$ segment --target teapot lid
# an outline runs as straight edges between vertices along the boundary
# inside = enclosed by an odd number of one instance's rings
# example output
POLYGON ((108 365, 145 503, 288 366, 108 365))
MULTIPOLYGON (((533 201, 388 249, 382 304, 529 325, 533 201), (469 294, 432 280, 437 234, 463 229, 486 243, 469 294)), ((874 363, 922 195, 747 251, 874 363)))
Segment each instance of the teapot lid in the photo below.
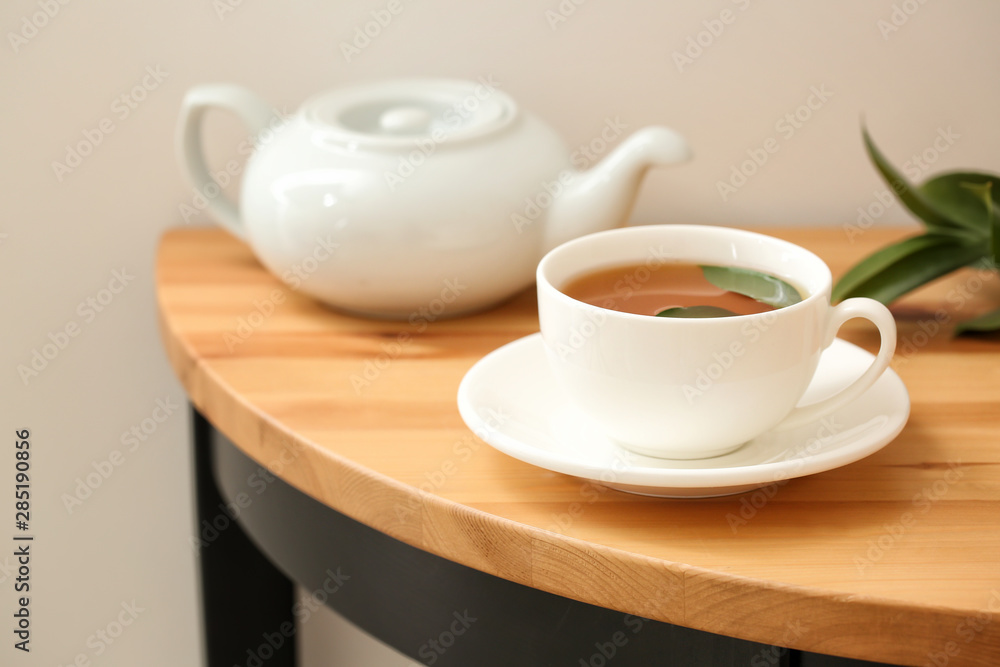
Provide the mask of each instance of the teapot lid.
POLYGON ((337 90, 314 97, 303 105, 302 117, 332 134, 330 138, 354 145, 376 147, 411 147, 416 139, 429 139, 436 142, 453 142, 478 138, 497 131, 513 122, 518 113, 517 105, 488 78, 482 76, 477 82, 445 79, 410 79, 389 81, 337 90))

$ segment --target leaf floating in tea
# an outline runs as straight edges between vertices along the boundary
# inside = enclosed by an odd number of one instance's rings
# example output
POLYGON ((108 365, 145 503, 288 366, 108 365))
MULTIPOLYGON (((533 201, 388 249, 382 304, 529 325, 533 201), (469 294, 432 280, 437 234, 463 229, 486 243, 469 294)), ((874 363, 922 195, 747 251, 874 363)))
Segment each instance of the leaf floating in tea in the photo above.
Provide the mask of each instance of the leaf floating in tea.
POLYGON ((727 309, 708 305, 698 305, 700 306, 678 307, 668 308, 655 314, 657 317, 692 318, 711 318, 737 316, 737 313, 727 309))
POLYGON ((734 267, 712 266, 702 266, 702 270, 706 279, 719 288, 747 296, 755 300, 778 308, 792 305, 801 301, 801 296, 795 288, 786 282, 776 277, 749 269, 734 267))

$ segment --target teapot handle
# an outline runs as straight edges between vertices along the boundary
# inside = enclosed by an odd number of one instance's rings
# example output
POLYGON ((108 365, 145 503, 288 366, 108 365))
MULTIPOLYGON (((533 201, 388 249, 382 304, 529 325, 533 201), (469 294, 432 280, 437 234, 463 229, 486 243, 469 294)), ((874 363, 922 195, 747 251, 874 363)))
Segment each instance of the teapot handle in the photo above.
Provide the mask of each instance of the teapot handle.
POLYGON ((183 166, 191 183, 207 202, 210 214, 230 232, 241 240, 246 240, 245 231, 237 205, 222 192, 221 188, 214 180, 204 158, 201 127, 203 114, 211 107, 217 107, 231 111, 241 118, 250 131, 252 137, 256 137, 268 124, 274 114, 270 107, 256 95, 243 87, 229 84, 205 84, 191 89, 186 94, 182 104, 177 133, 177 140, 183 166), (217 191, 211 197, 208 193, 213 190, 217 191))

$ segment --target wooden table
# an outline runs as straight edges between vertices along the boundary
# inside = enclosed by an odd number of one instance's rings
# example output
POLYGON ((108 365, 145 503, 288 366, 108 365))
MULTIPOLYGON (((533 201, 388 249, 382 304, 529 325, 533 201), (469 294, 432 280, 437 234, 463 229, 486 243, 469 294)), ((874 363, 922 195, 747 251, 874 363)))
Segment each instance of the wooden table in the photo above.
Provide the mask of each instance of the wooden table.
MULTIPOLYGON (((164 346, 195 408, 231 442, 199 455, 202 464, 228 468, 231 487, 217 468, 222 503, 273 560, 296 556, 292 548, 262 546, 250 523, 292 526, 275 539, 285 546, 326 528, 271 509, 253 494, 268 467, 280 488, 350 522, 384 540, 371 557, 399 547, 397 561, 426 557, 473 572, 487 589, 495 580, 533 601, 526 591, 538 591, 583 613, 622 612, 588 637, 591 654, 573 655, 562 664, 602 664, 599 653, 627 654, 630 625, 614 626, 641 617, 663 622, 633 639, 679 626, 745 641, 732 653, 771 660, 754 664, 823 664, 812 653, 909 665, 999 665, 1000 651, 1000 342, 995 337, 953 339, 954 322, 1000 304, 1000 279, 968 269, 905 298, 894 307, 900 333, 894 367, 909 388, 913 412, 903 433, 881 451, 852 465, 739 496, 705 500, 661 500, 611 491, 514 460, 477 440, 459 418, 455 397, 460 379, 479 357, 537 329, 536 303, 532 290, 489 312, 450 321, 377 322, 338 314, 289 289, 262 269, 246 246, 218 230, 187 229, 169 232, 161 241, 157 280, 164 346), (235 510, 241 488, 253 506, 235 510), (764 650, 746 641, 809 653, 764 650)), ((840 229, 763 230, 809 248, 827 260, 836 276, 864 254, 913 230, 869 230, 852 239, 840 229)), ((210 479, 201 479, 201 548, 207 580, 238 566, 211 558, 204 526, 219 520, 210 479)), ((455 664, 464 641, 453 633, 449 652, 417 644, 396 647, 427 663, 455 664)), ((851 322, 840 336, 873 352, 878 338, 863 323, 851 322)), ((357 622, 372 631, 380 612, 377 598, 357 622)), ((463 610, 461 591, 451 591, 455 619, 463 610)), ((223 554, 219 558, 244 558, 244 547, 223 554)), ((400 626, 400 610, 381 608, 400 626)), ((485 622, 468 635, 489 636, 485 622)))

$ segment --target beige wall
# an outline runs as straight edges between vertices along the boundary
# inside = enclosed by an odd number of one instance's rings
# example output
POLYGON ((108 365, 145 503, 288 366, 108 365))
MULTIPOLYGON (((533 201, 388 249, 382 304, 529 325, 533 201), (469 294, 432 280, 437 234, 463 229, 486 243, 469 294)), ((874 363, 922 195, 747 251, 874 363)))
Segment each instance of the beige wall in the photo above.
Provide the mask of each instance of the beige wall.
MULTIPOLYGON (((342 49, 389 0, 354 2, 211 0, 163 2, 12 0, 0 6, 1 164, 4 206, 0 224, 0 292, 3 296, 0 394, 5 441, 0 458, 0 513, 12 519, 13 430, 29 428, 33 447, 33 651, 9 664, 68 665, 79 655, 105 666, 197 664, 200 639, 196 615, 186 414, 157 411, 157 400, 181 404, 184 395, 160 353, 151 266, 158 235, 180 222, 179 206, 192 198, 176 167, 172 136, 179 103, 186 88, 205 81, 234 81, 252 87, 278 107, 292 108, 313 91, 379 77, 405 75, 492 76, 523 105, 558 127, 574 148, 597 137, 608 118, 633 128, 666 123, 687 134, 697 155, 691 164, 650 174, 634 214, 634 222, 698 222, 728 224, 850 224, 882 188, 862 152, 858 125, 863 114, 884 151, 900 164, 926 151, 933 171, 960 166, 1000 170, 1000 88, 997 84, 999 5, 985 0, 782 2, 778 0, 471 2, 401 0, 402 11, 348 61, 342 49), (724 201, 718 185, 771 138, 778 150, 724 201), (40 373, 23 381, 16 369, 52 339, 66 343, 40 373), (71 513, 63 501, 88 474, 111 465, 112 473, 71 513), (110 646, 96 637, 132 601, 143 610, 110 646), (87 132, 98 145, 71 171, 52 169, 87 132), (122 436, 147 421, 144 442, 122 436), (144 83, 133 109, 119 99, 144 83), (100 313, 86 300, 104 298, 100 313), (784 118, 798 111, 797 127, 784 118)), ((322 640, 344 630, 323 614, 305 632, 309 665, 378 663, 375 657, 333 662, 322 640)), ((220 114, 208 122, 213 160, 226 162, 246 132, 220 114)), ((0 616, 10 619, 15 600, 6 557, 0 560, 0 616)), ((895 204, 877 222, 906 220, 895 204)), ((10 544, 11 522, 0 533, 0 545, 10 544)), ((5 644, 0 661, 7 665, 13 650, 5 644)))

